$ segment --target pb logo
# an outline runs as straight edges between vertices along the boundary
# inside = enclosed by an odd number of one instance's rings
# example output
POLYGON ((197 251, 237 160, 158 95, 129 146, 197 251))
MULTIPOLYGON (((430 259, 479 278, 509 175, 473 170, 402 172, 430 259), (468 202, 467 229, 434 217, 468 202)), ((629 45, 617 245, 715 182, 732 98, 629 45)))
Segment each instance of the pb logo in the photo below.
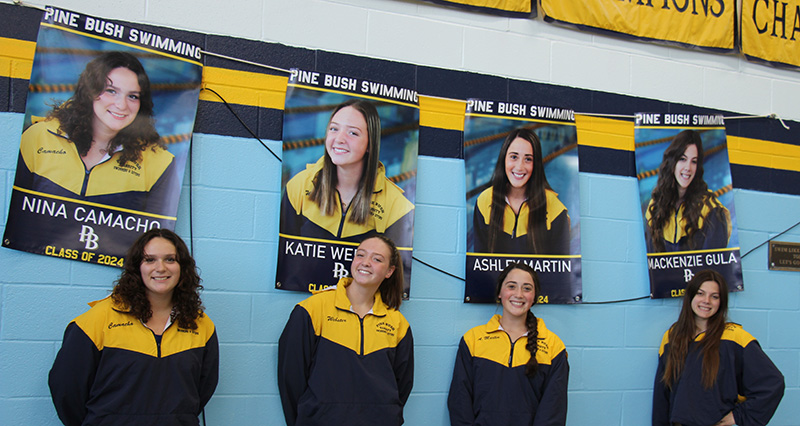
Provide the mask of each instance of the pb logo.
POLYGON ((334 265, 333 274, 334 278, 338 279, 346 277, 349 275, 348 272, 343 263, 337 262, 335 262, 334 265))
POLYGON ((83 225, 80 233, 80 237, 79 241, 85 243, 85 249, 89 250, 93 250, 97 249, 98 245, 99 235, 95 234, 93 228, 87 225, 83 225))
POLYGON ((684 269, 684 278, 687 283, 692 279, 694 275, 691 269, 684 269))

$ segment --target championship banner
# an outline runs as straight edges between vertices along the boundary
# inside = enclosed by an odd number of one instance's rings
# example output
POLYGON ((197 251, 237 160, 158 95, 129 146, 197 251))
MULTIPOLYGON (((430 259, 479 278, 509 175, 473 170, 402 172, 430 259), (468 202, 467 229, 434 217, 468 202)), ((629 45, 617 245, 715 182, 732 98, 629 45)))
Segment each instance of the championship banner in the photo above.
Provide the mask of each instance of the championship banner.
POLYGON ((584 28, 611 32, 647 40, 659 40, 706 48, 729 50, 734 48, 736 8, 736 0, 638 0, 634 1, 604 0, 567 1, 559 0, 543 0, 541 5, 546 22, 560 22, 584 28))
POLYGON ((152 228, 174 229, 183 175, 196 113, 202 73, 201 49, 197 46, 122 22, 107 20, 47 6, 39 30, 29 87, 18 163, 3 242, 4 247, 45 255, 121 267, 128 248, 139 235, 152 228))
POLYGON ((756 58, 764 61, 800 67, 800 0, 787 0, 778 2, 767 0, 742 0, 741 30, 742 34, 742 51, 747 57, 756 58))
POLYGON ((541 294, 537 295, 537 303, 568 304, 582 301, 578 159, 577 135, 573 110, 537 105, 512 103, 488 100, 470 99, 467 103, 464 135, 467 211, 467 238, 465 303, 496 303, 495 289, 498 277, 504 268, 511 263, 524 262, 533 268, 540 278, 541 294))
POLYGON ((350 275, 350 265, 358 244, 367 237, 382 234, 394 241, 401 254, 405 282, 404 298, 408 297, 410 286, 419 125, 418 95, 416 91, 387 84, 330 74, 293 69, 289 78, 284 115, 282 177, 282 193, 276 288, 300 291, 317 291, 336 284, 339 279, 350 275))
POLYGON ((678 297, 683 295, 686 285, 699 270, 712 269, 722 274, 731 292, 743 290, 742 270, 727 143, 723 117, 718 115, 639 113, 635 115, 635 158, 645 233, 652 298, 678 297))
POLYGON ((455 6, 460 8, 495 14, 497 15, 517 17, 536 17, 536 0, 425 0, 433 3, 455 6))

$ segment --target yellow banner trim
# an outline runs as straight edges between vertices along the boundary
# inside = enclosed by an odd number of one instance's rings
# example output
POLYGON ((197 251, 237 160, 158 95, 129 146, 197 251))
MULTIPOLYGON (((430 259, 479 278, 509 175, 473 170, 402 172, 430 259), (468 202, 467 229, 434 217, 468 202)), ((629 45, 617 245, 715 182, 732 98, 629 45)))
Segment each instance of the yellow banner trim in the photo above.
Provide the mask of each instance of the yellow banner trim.
POLYGON ((634 123, 631 121, 620 120, 601 117, 576 114, 575 119, 578 141, 579 145, 627 151, 634 151, 634 123))
POLYGON ((29 80, 31 73, 36 44, 35 42, 9 38, 0 37, 0 77, 6 77, 29 80))
MULTIPOLYGON (((202 86, 217 91, 229 103, 281 110, 284 110, 288 77, 205 66, 203 70, 202 86)), ((204 101, 222 102, 219 97, 208 91, 201 91, 199 98, 204 101)))
POLYGON ((753 166, 791 171, 800 172, 800 146, 788 144, 741 137, 727 135, 729 158, 730 163, 735 164, 753 166))
POLYGON ((420 126, 460 131, 464 131, 464 122, 466 107, 466 101, 425 96, 419 94, 420 122, 420 126))

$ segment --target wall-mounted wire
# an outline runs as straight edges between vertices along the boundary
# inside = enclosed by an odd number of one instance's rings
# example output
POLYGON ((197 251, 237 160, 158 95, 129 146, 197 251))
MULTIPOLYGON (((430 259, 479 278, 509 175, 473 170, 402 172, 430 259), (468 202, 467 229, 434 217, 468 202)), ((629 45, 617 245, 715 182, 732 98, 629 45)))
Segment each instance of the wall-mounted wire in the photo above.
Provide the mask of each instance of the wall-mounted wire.
POLYGON ((204 86, 201 90, 209 91, 217 96, 224 104, 227 108, 242 125, 250 134, 254 138, 260 142, 280 163, 283 160, 273 152, 247 125, 233 109, 227 101, 218 93, 212 89, 205 87, 204 86))

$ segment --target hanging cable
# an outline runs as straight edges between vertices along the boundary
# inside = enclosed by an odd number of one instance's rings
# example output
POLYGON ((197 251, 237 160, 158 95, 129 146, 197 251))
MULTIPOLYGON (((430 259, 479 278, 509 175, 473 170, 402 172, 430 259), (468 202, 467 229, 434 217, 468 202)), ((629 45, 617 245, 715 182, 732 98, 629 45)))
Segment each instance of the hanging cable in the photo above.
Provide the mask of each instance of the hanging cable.
POLYGON ((732 116, 722 116, 726 120, 744 119, 759 118, 765 118, 774 119, 778 120, 785 129, 790 130, 790 127, 784 122, 782 118, 775 113, 764 115, 754 115, 732 116))
POLYGON ((220 54, 203 50, 201 48, 200 52, 207 55, 247 64, 256 66, 285 73, 287 74, 291 74, 290 70, 259 63, 220 54))
POLYGON ((787 229, 786 229, 780 233, 773 237, 769 238, 757 246, 751 249, 743 255, 740 257, 743 258, 752 252, 770 242, 776 238, 777 238, 796 227, 800 225, 800 221, 799 221, 787 229))
POLYGON ((214 94, 219 98, 245 129, 249 132, 251 136, 257 140, 280 162, 282 161, 280 157, 275 154, 246 124, 233 109, 227 101, 218 93, 212 89, 204 87, 200 90, 205 90, 210 92, 214 94))
POLYGON ((444 274, 457 279, 461 281, 465 281, 465 278, 460 277, 443 270, 428 263, 423 261, 416 257, 412 257, 412 259, 430 268, 440 272, 444 274))

